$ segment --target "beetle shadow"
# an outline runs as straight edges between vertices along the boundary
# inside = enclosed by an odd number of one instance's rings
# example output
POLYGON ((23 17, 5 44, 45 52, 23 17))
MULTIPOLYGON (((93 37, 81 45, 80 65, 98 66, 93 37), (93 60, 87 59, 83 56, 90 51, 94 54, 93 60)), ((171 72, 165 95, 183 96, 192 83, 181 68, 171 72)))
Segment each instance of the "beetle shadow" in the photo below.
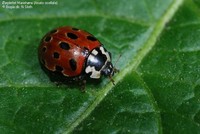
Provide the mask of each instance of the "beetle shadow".
POLYGON ((69 87, 71 89, 75 89, 79 88, 82 91, 84 91, 86 87, 86 85, 90 85, 90 87, 94 88, 95 86, 95 88, 99 87, 101 82, 102 82, 102 79, 92 79, 85 77, 87 76, 82 76, 82 78, 78 77, 68 77, 64 76, 61 72, 57 71, 52 71, 48 70, 45 66, 40 63, 41 68, 49 78, 51 82, 55 83, 55 85, 59 86, 63 85, 69 87))

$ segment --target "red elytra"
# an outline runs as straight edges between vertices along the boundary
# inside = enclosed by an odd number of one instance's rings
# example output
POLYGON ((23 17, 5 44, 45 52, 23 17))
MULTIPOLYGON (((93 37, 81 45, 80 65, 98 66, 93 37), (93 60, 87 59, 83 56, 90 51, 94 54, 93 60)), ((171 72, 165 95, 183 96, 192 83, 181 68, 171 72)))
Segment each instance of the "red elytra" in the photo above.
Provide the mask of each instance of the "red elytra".
POLYGON ((39 56, 40 62, 44 64, 46 68, 52 71, 56 71, 56 65, 59 71, 59 67, 61 67, 65 70, 62 71, 63 75, 68 76, 76 76, 80 75, 85 65, 86 55, 87 57, 86 52, 89 52, 95 48, 96 48, 102 45, 101 44, 94 36, 89 33, 83 30, 82 30, 68 26, 64 27, 61 27, 51 31, 44 36, 40 44, 39 49, 39 56), (72 58, 74 62, 75 60, 77 65, 76 69, 72 69, 72 68, 69 61, 71 60, 72 58), (56 57, 56 55, 59 55, 59 59, 54 57, 56 57), (61 42, 63 45, 64 49, 60 46, 62 46, 61 42), (68 50, 68 52, 65 51, 68 50), (63 44, 66 43, 68 44, 63 44))

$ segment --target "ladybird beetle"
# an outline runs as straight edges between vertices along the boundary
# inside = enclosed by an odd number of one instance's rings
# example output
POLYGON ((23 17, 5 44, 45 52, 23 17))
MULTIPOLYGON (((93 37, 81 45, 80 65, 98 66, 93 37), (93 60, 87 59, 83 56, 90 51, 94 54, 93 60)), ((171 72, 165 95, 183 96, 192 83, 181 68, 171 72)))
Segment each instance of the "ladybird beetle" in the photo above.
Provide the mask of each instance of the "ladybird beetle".
MULTIPOLYGON (((62 83, 65 82, 81 81, 85 85, 87 78, 96 79, 100 79, 102 75, 110 78, 111 82, 114 84, 112 77, 116 71, 111 61, 111 53, 106 50, 100 41, 91 34, 83 30, 68 26, 63 26, 65 27, 60 27, 53 30, 49 32, 43 37, 39 46, 38 53, 39 61, 43 70, 49 75, 51 80, 62 83)), ((83 88, 84 90, 84 85, 83 88)))

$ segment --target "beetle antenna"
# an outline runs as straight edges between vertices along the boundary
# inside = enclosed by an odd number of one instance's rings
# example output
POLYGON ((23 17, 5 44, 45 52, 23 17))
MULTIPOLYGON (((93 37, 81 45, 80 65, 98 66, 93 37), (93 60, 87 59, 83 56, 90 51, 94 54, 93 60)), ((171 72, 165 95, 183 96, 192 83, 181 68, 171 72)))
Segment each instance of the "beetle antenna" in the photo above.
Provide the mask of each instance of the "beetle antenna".
POLYGON ((114 68, 114 72, 117 73, 119 72, 119 69, 115 68, 115 67, 122 55, 123 54, 120 54, 114 64, 113 63, 114 68))
POLYGON ((120 54, 117 59, 114 63, 113 66, 114 64, 114 68, 115 67, 122 55, 123 54, 120 54))
POLYGON ((114 80, 113 80, 111 75, 109 75, 109 78, 113 85, 115 85, 115 84, 114 80))

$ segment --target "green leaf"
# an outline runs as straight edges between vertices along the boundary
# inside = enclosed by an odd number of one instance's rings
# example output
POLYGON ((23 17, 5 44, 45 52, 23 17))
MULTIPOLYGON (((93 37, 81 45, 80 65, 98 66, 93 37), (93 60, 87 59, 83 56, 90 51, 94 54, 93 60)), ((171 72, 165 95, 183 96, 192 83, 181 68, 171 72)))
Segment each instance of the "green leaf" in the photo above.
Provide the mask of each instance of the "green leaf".
POLYGON ((56 1, 57 5, 39 4, 35 3, 45 1, 33 1, 32 8, 21 8, 21 5, 27 6, 29 4, 10 4, 6 1, 1 1, 0 18, 0 96, 0 132, 5 134, 10 133, 102 133, 200 133, 200 127, 200 29, 200 4, 198 0, 98 0, 81 0, 76 2, 69 0, 56 1), (65 85, 57 86, 49 80, 45 73, 41 69, 38 60, 37 51, 40 40, 46 32, 54 28, 65 25, 74 26, 88 31, 96 36, 112 54, 114 65, 121 70, 113 77, 116 85, 112 85, 108 78, 104 78, 98 83, 87 82, 85 93, 80 92, 78 86, 72 86, 65 85), (20 9, 9 9, 8 6, 15 6, 20 5, 20 9), (115 65, 115 62, 121 54, 121 57, 115 65))

